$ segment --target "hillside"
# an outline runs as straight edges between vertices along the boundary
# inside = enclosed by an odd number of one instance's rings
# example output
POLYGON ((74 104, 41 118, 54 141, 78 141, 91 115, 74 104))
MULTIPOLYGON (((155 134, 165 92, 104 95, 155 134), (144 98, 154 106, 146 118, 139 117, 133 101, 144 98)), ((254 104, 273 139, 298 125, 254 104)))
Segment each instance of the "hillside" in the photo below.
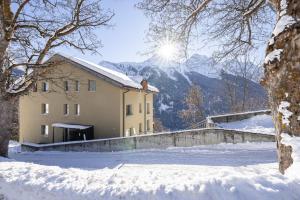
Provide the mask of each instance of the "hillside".
MULTIPOLYGON (((224 82, 219 75, 223 64, 214 64, 213 59, 202 55, 195 54, 181 64, 177 63, 163 63, 157 58, 153 57, 141 63, 132 62, 116 63, 105 61, 100 62, 100 65, 122 72, 137 79, 147 78, 149 82, 160 90, 160 93, 156 96, 154 105, 155 109, 155 116, 161 120, 164 126, 172 130, 185 128, 184 124, 178 116, 178 112, 184 108, 183 100, 188 90, 192 84, 201 87, 204 98, 204 112, 206 115, 210 115, 230 112, 228 99, 224 94, 224 82)), ((247 80, 249 87, 249 95, 257 98, 258 99, 266 99, 266 94, 263 88, 257 83, 251 80, 247 80)), ((231 80, 237 80, 237 97, 242 91, 242 86, 243 78, 234 76, 230 74, 224 74, 222 79, 231 80)), ((260 105, 257 105, 257 109, 264 108, 260 105)))

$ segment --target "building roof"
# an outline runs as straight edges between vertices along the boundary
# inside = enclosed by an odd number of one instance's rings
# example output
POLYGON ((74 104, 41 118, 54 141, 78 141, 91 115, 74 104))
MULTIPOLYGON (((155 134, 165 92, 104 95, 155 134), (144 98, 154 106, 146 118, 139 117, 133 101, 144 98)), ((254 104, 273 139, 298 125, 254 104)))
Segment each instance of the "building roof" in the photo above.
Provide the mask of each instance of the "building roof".
MULTIPOLYGON (((89 61, 84 60, 80 58, 70 56, 59 53, 60 54, 56 53, 52 58, 57 56, 72 62, 73 63, 74 63, 79 67, 90 72, 99 77, 105 80, 112 82, 121 87, 129 88, 138 89, 142 90, 143 89, 142 85, 138 82, 132 79, 126 75, 122 73, 107 68, 91 62, 89 61)), ((159 92, 159 90, 155 87, 149 84, 148 85, 148 90, 146 91, 155 92, 159 92)))

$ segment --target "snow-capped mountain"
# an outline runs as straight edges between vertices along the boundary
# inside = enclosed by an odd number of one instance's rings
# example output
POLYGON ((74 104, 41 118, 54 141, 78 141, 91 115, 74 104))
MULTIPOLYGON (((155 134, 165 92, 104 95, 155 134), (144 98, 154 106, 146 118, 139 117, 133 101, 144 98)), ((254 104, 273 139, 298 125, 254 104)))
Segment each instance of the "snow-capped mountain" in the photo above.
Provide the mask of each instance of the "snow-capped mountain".
MULTIPOLYGON (((178 112, 184 108, 183 100, 191 85, 196 85, 201 87, 204 98, 204 111, 206 115, 220 114, 221 113, 229 112, 229 104, 228 99, 224 94, 224 83, 221 79, 220 74, 222 68, 222 64, 216 64, 212 58, 201 55, 195 54, 182 63, 171 62, 165 63, 157 57, 153 57, 140 63, 134 62, 130 62, 114 63, 106 61, 100 62, 100 65, 126 74, 131 77, 146 78, 153 85, 157 87, 160 91, 156 97, 154 102, 155 112, 155 116, 161 120, 164 126, 170 129, 179 129, 186 127, 178 115, 178 112)), ((264 90, 258 83, 248 80, 250 96, 261 98, 267 98, 264 90)), ((226 79, 240 80, 234 76, 229 74, 225 74, 226 79)), ((237 93, 242 93, 241 83, 237 85, 238 90, 237 93)))

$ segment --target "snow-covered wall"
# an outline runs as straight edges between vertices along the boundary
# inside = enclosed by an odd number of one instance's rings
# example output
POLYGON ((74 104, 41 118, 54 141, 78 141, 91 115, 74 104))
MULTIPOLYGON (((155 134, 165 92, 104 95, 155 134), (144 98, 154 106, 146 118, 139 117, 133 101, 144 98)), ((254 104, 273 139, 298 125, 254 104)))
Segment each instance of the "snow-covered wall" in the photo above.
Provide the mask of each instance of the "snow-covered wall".
POLYGON ((275 142, 275 136, 270 135, 233 130, 217 129, 194 129, 192 130, 185 130, 181 131, 146 135, 126 137, 126 138, 98 139, 99 140, 81 141, 60 143, 39 145, 33 144, 22 144, 22 151, 84 151, 95 152, 120 151, 136 149, 168 148, 169 147, 188 147, 201 145, 225 143, 261 142, 275 142))
POLYGON ((261 110, 257 111, 253 111, 238 113, 226 114, 222 115, 210 116, 206 118, 212 121, 209 123, 226 123, 231 122, 238 121, 246 119, 248 119, 254 116, 266 114, 269 115, 271 114, 271 110, 261 110))

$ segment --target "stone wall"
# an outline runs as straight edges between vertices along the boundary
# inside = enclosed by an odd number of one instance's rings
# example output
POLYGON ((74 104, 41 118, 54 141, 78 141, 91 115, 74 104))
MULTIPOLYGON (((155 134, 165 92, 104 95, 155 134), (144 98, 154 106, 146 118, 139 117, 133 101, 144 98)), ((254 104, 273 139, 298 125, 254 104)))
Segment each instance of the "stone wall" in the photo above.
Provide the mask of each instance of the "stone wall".
POLYGON ((269 115, 271 114, 271 111, 269 110, 261 110, 259 111, 253 111, 241 113, 228 114, 212 116, 207 117, 206 122, 207 120, 207 127, 214 127, 214 126, 210 124, 214 123, 226 123, 231 122, 238 121, 250 118, 254 116, 266 114, 269 115))
POLYGON ((138 149, 148 149, 155 148, 162 149, 170 147, 188 147, 202 145, 225 143, 261 142, 275 142, 275 136, 263 134, 221 129, 195 129, 193 130, 187 130, 172 132, 147 135, 134 136, 123 138, 100 139, 87 141, 79 141, 60 143, 38 145, 40 144, 30 144, 26 143, 22 144, 22 151, 78 151, 101 152, 120 151, 138 149))

